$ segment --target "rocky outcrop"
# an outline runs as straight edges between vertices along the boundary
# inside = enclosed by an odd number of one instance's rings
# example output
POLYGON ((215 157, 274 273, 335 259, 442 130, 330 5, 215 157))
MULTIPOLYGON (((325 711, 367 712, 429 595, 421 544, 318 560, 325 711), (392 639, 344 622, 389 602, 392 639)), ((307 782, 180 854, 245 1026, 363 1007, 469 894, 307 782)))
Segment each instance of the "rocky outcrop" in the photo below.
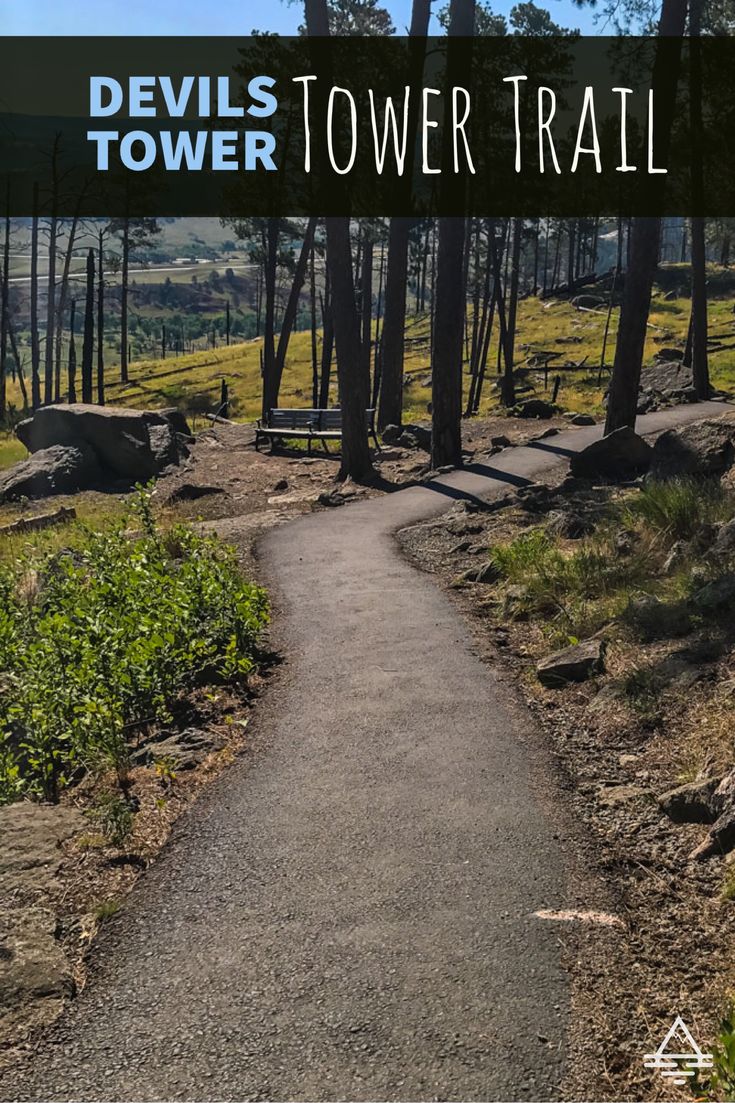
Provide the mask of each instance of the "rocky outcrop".
POLYGON ((570 471, 574 477, 588 479, 603 479, 618 481, 632 478, 647 471, 651 463, 653 450, 645 440, 628 427, 622 427, 588 446, 570 458, 570 471))
POLYGON ((30 459, 17 464, 0 478, 0 501, 23 497, 35 498, 64 493, 73 493, 101 482, 122 481, 126 483, 147 482, 182 459, 190 433, 186 420, 178 410, 155 412, 82 404, 44 406, 16 427, 17 436, 31 453, 30 459))
POLYGON ((656 480, 665 480, 684 477, 704 478, 721 476, 730 469, 735 461, 735 422, 728 416, 720 418, 709 419, 679 428, 666 431, 656 441, 652 456, 649 477, 656 480))
POLYGON ((102 473, 95 453, 86 445, 61 445, 57 444, 37 451, 27 459, 19 462, 0 474, 0 503, 25 498, 34 499, 60 494, 66 494, 89 488, 101 480, 102 473))
POLYGON ((542 684, 551 688, 559 688, 571 682, 581 682, 604 669, 605 643, 598 639, 590 639, 554 653, 541 660, 537 666, 537 677, 542 684))

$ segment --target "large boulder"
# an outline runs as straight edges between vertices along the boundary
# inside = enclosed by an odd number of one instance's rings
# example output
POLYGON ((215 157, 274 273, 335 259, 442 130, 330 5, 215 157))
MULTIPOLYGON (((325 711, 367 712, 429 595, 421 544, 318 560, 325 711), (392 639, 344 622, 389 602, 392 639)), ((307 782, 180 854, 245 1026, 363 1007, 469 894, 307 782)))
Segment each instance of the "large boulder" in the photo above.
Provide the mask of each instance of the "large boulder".
POLYGON ((551 688, 559 688, 571 682, 582 682, 593 674, 601 672, 604 667, 605 643, 599 639, 590 639, 554 653, 541 660, 537 666, 537 677, 542 684, 551 688))
POLYGON ((512 411, 513 416, 528 419, 539 419, 544 420, 552 418, 555 412, 555 408, 553 404, 542 399, 536 398, 531 398, 517 404, 512 411))
POLYGON ((650 465, 653 451, 648 443, 629 427, 622 427, 588 446, 571 457, 570 470, 572 475, 579 478, 593 479, 622 480, 634 477, 647 471, 650 465))
POLYGON ((155 412, 82 404, 43 406, 33 417, 17 425, 16 434, 32 454, 55 445, 74 446, 86 445, 95 453, 101 466, 116 477, 131 481, 145 481, 157 475, 166 467, 178 461, 179 447, 175 431, 167 416, 155 412))
POLYGON ((100 481, 101 472, 95 453, 83 443, 75 446, 54 445, 37 451, 28 458, 19 462, 0 474, 0 503, 23 498, 41 498, 56 494, 65 494, 88 488, 100 481))
POLYGON ((719 477, 731 468, 735 460, 735 423, 728 417, 705 420, 679 428, 666 431, 657 440, 654 447, 649 477, 658 480, 686 477, 719 477))

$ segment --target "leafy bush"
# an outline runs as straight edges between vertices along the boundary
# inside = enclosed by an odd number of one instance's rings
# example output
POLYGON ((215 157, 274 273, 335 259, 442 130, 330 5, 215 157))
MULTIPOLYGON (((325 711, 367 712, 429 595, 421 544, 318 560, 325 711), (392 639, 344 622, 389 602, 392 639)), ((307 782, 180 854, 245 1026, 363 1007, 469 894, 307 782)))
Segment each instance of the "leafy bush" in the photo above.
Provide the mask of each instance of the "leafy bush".
POLYGON ((631 520, 641 519, 656 533, 674 539, 685 539, 694 536, 702 525, 731 517, 735 511, 735 503, 719 482, 688 479, 678 479, 670 481, 646 483, 629 505, 627 511, 631 520))
POLYGON ((258 637, 269 616, 265 591, 242 580, 232 550, 181 525, 164 534, 156 529, 146 492, 141 492, 136 508, 140 537, 129 537, 122 523, 106 533, 91 532, 79 551, 50 554, 31 565, 18 563, 0 567, 0 801, 28 792, 56 801, 60 787, 86 768, 112 763, 123 778, 128 766, 128 736, 140 723, 169 719, 172 703, 182 691, 203 677, 235 678, 253 668, 258 637))

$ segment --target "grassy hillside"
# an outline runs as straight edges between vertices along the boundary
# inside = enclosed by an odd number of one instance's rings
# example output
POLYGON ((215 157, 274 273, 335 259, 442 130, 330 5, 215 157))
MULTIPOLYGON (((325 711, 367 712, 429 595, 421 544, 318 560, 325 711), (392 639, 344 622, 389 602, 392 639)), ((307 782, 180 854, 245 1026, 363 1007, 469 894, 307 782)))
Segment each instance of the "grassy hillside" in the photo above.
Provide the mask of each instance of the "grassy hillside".
MULTIPOLYGON (((235 345, 174 358, 134 361, 127 386, 111 379, 108 389, 108 403, 143 408, 177 404, 193 413, 217 407, 222 378, 229 384, 234 418, 251 421, 260 414, 260 339, 256 339, 235 345)), ((562 376, 559 403, 567 409, 600 414, 613 354, 619 310, 613 311, 606 355, 607 367, 599 371, 606 310, 578 310, 564 299, 541 301, 532 297, 520 303, 516 349, 517 365, 523 369, 534 352, 546 351, 560 354, 550 365, 548 385, 550 390, 555 374, 562 376), (563 366, 569 362, 584 362, 581 369, 563 366)), ((661 347, 684 345, 691 305, 687 293, 688 267, 668 266, 662 273, 653 298, 645 356, 647 363, 661 347)), ((734 275, 715 268, 710 273, 710 294, 721 296, 710 300, 711 370, 713 385, 727 389, 735 383, 735 320, 733 316, 734 275)), ((406 419, 426 418, 431 395, 428 316, 422 315, 410 319, 407 329, 405 405, 406 419)), ((298 332, 292 337, 280 397, 283 406, 307 406, 311 404, 311 340, 308 332, 298 332)), ((493 339, 481 413, 489 412, 499 405, 495 379, 497 344, 493 339)), ((24 453, 15 441, 0 438, 0 465, 6 465, 24 453)), ((547 394, 543 371, 528 369, 528 381, 539 395, 547 394)), ((10 383, 9 400, 19 408, 21 399, 17 387, 10 383)), ((336 401, 336 378, 332 385, 332 401, 336 401)))

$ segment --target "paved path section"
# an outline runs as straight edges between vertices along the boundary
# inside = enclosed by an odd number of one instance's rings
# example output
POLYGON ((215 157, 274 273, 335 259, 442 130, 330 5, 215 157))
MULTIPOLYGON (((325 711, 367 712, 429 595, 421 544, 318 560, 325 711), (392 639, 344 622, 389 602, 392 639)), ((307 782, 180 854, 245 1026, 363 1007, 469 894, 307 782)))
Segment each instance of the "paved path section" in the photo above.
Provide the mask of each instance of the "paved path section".
MULTIPOLYGON (((530 447, 512 450, 424 487, 305 517, 268 534, 261 547, 263 563, 277 597, 289 666, 280 686, 263 704, 264 743, 220 778, 180 823, 171 842, 101 937, 87 987, 28 1066, 0 1075, 0 1099, 229 1100, 547 1099, 559 1096, 570 1002, 555 926, 533 917, 536 910, 567 905, 564 854, 532 778, 532 764, 545 762, 543 748, 524 709, 472 652, 465 623, 440 588, 401 558, 391 535, 398 527, 438 513, 462 495, 488 496, 535 478, 600 434, 597 428, 570 431, 530 447)), ((716 403, 641 418, 644 432, 723 410, 716 403)))

